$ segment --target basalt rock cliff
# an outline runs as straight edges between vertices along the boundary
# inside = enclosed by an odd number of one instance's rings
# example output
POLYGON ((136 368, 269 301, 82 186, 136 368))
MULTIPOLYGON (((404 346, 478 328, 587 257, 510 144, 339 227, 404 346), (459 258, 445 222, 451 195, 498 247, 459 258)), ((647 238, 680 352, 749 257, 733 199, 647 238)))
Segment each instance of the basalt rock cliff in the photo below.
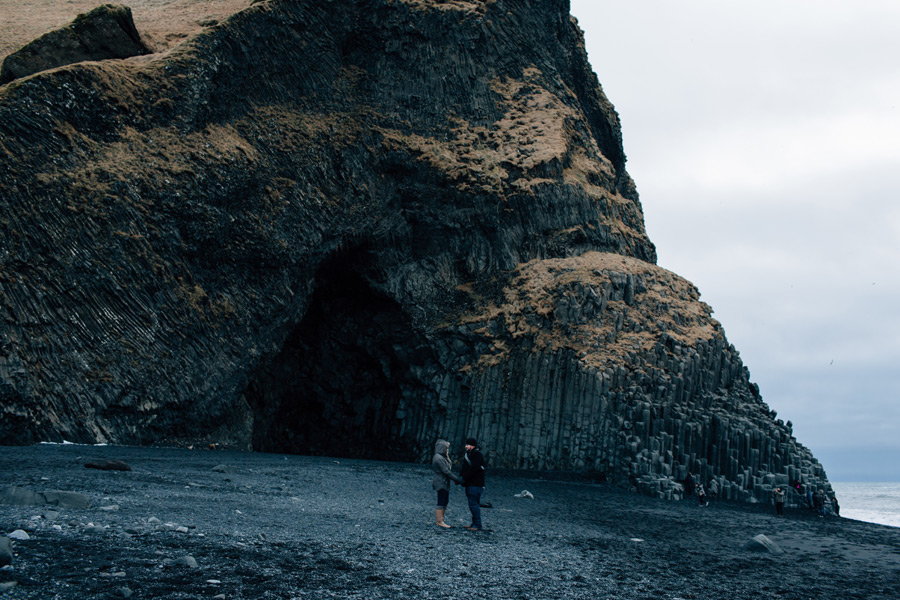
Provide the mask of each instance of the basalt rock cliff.
POLYGON ((565 0, 270 0, 253 4, 163 54, 71 64, 14 80, 0 89, 0 443, 21 444, 44 440, 141 444, 210 441, 263 451, 417 460, 429 458, 435 438, 479 437, 493 466, 591 471, 658 496, 677 497, 685 473, 721 481, 725 497, 766 499, 773 483, 826 484, 824 470, 762 400, 746 369, 693 284, 658 266, 635 187, 626 171, 619 119, 587 62, 582 36, 565 0))

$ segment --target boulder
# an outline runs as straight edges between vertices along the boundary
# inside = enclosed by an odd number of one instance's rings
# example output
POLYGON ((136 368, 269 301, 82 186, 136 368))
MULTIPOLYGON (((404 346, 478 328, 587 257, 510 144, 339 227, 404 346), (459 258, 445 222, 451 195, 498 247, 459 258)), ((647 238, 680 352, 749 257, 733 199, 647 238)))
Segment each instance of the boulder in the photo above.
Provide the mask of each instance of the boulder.
POLYGON ((75 492, 55 490, 48 490, 35 494, 38 498, 43 500, 43 504, 67 508, 71 508, 84 509, 90 507, 90 500, 86 495, 75 492))
POLYGON ((0 539, 0 567, 12 564, 13 556, 11 549, 10 538, 3 536, 0 539))
POLYGON ((127 471, 131 471, 131 467, 125 462, 118 460, 101 460, 97 461, 91 461, 84 464, 85 468, 103 470, 127 471))
POLYGON ((83 509, 90 507, 90 499, 83 494, 75 492, 55 490, 48 490, 37 492, 29 488, 17 486, 10 486, 0 490, 0 504, 27 506, 49 505, 64 508, 72 508, 83 509))
POLYGON ((36 499, 34 490, 27 488, 16 486, 10 486, 0 490, 0 504, 26 506, 33 506, 38 504, 36 499))
POLYGON ((90 60, 119 59, 150 53, 150 49, 143 43, 133 21, 131 10, 128 6, 105 4, 79 16, 69 25, 41 36, 7 57, 0 69, 0 84, 5 83, 42 71, 74 63, 90 60))
POLYGON ((192 569, 198 568, 198 562, 194 557, 189 555, 185 555, 169 562, 170 565, 175 566, 186 567, 192 569))

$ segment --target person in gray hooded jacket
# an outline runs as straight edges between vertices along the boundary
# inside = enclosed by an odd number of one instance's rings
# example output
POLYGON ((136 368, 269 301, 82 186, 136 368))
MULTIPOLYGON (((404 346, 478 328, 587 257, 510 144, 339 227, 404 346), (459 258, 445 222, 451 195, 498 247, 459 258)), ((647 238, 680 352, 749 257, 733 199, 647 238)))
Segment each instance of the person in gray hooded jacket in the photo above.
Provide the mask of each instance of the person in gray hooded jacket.
POLYGON ((449 455, 450 442, 443 440, 438 440, 435 445, 435 453, 432 461, 433 479, 433 489, 437 490, 436 522, 439 527, 450 528, 444 521, 444 517, 449 500, 449 494, 451 481, 461 484, 462 480, 452 472, 452 465, 449 455))

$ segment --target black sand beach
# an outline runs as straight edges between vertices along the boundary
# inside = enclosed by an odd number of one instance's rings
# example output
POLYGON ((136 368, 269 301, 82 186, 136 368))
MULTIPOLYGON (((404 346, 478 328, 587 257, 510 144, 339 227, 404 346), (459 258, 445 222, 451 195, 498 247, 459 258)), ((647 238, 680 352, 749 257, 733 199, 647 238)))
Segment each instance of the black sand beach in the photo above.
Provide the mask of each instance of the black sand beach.
POLYGON ((819 518, 804 510, 787 510, 786 519, 777 519, 769 507, 721 503, 701 509, 693 501, 665 502, 574 477, 491 471, 487 484, 484 532, 467 532, 468 516, 462 489, 454 488, 448 512, 449 531, 435 527, 429 467, 424 465, 205 450, 42 445, 31 447, 0 447, 1 487, 19 486, 19 491, 63 490, 83 494, 91 501, 88 508, 0 504, 0 533, 26 532, 28 539, 12 540, 12 564, 0 570, 2 597, 39 599, 136 598, 172 599, 417 598, 539 599, 544 598, 693 599, 895 599, 900 597, 900 529, 839 518, 819 518), (764 534, 785 552, 775 555, 744 547, 757 534, 764 534), (123 460, 132 471, 109 471, 85 468, 85 462, 123 460), (514 497, 527 489, 534 499, 514 497))

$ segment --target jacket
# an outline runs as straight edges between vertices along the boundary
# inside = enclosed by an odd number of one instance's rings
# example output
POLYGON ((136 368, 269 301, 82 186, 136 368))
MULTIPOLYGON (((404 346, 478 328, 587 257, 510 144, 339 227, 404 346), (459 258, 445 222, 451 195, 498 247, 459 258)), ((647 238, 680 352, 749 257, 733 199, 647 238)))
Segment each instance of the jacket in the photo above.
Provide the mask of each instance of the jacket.
POLYGON ((485 464, 483 456, 478 448, 474 448, 466 453, 460 474, 466 487, 472 486, 485 487, 485 464))
POLYGON ((444 440, 438 440, 435 445, 435 453, 432 460, 433 480, 433 489, 438 490, 450 490, 451 480, 462 484, 462 480, 451 471, 451 462, 449 456, 449 451, 450 443, 444 440))

